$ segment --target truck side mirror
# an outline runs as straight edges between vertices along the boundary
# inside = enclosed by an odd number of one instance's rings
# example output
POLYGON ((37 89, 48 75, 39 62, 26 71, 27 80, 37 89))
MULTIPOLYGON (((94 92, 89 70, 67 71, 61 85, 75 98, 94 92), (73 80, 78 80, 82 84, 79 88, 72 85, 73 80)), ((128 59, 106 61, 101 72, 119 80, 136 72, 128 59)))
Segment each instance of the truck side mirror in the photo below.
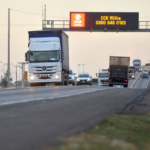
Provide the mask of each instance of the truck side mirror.
POLYGON ((29 51, 25 53, 25 61, 29 61, 29 51))
POLYGON ((76 73, 72 74, 75 75, 76 75, 76 73))

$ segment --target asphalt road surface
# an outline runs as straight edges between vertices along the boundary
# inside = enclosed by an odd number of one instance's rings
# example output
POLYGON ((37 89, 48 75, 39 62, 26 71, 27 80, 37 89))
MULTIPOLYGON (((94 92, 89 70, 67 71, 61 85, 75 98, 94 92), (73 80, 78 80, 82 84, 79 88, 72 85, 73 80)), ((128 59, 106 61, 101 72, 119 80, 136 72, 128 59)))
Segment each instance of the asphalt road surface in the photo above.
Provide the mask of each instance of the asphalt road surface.
POLYGON ((135 72, 135 79, 130 78, 129 77, 128 87, 130 87, 134 80, 136 79, 140 72, 135 72))
POLYGON ((14 90, 1 90, 0 93, 0 150, 42 150, 51 146, 59 143, 59 139, 63 137, 69 136, 83 131, 88 129, 94 126, 103 121, 107 117, 114 113, 122 111, 127 105, 135 100, 143 94, 147 90, 145 89, 116 88, 92 86, 67 86, 65 87, 44 87, 30 88, 14 90))
POLYGON ((85 93, 102 90, 106 90, 111 88, 110 87, 104 86, 68 86, 52 86, 50 87, 36 87, 32 88, 16 89, 4 90, 0 90, 0 106, 5 105, 7 105, 17 103, 26 103, 24 102, 46 99, 51 99, 61 97, 66 97, 71 95, 75 95, 85 93))
POLYGON ((150 77, 149 75, 149 78, 143 78, 143 80, 141 76, 140 76, 134 85, 133 88, 147 88, 148 86, 149 81, 150 77))

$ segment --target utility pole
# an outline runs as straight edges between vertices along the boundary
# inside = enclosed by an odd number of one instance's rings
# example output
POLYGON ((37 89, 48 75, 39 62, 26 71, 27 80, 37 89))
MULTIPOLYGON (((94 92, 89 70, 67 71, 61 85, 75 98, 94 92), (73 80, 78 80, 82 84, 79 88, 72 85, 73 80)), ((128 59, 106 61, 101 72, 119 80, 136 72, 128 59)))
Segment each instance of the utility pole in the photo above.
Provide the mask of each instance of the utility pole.
POLYGON ((84 72, 84 65, 86 64, 82 64, 83 66, 83 74, 84 72))
POLYGON ((78 74, 80 74, 80 64, 78 64, 78 74))
POLYGON ((25 64, 29 64, 26 62, 19 62, 17 63, 22 64, 22 89, 24 86, 24 74, 25 68, 25 64))
POLYGON ((10 8, 8 8, 8 77, 7 82, 8 80, 8 85, 6 86, 10 87, 10 8))

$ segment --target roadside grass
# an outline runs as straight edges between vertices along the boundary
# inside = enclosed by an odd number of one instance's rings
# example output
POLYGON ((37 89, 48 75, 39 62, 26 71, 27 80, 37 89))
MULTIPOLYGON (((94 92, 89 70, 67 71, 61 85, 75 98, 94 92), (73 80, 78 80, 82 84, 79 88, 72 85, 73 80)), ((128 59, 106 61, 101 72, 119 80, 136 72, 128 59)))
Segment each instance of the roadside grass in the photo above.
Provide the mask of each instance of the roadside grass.
POLYGON ((57 147, 44 149, 47 150, 72 150, 76 149, 81 150, 128 150, 150 150, 150 114, 146 114, 148 115, 138 116, 117 115, 116 115, 109 117, 106 122, 100 125, 96 126, 92 129, 88 131, 72 137, 62 139, 62 144, 57 147))

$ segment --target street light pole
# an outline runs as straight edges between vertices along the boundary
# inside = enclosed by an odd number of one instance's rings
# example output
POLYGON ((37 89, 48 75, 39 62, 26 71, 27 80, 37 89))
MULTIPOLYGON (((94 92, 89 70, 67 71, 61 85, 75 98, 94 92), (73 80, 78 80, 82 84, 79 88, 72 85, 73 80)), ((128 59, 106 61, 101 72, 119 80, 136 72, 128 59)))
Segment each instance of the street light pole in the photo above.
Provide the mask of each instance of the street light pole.
POLYGON ((8 85, 6 86, 10 87, 10 8, 8 8, 8 85))

